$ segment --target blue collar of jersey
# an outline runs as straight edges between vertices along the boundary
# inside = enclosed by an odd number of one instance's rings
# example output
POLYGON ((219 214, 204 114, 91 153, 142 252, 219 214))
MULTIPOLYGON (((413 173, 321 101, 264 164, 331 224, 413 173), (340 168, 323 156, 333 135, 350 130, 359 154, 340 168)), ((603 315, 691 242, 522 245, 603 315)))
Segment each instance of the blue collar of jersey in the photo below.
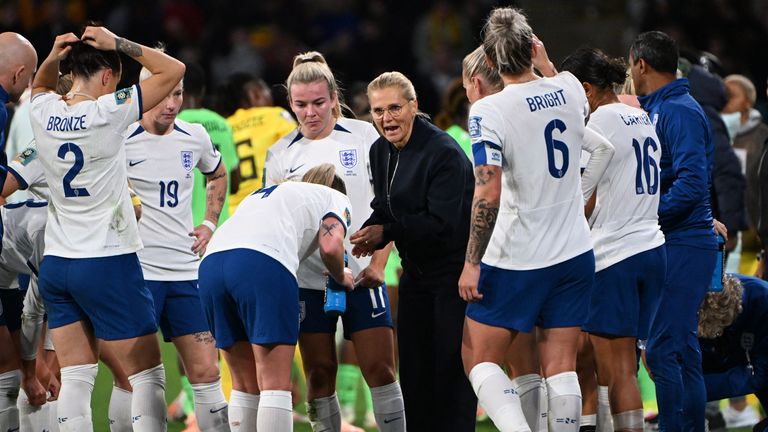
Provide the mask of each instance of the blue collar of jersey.
MULTIPOLYGON (((289 147, 296 142, 300 140, 304 137, 301 133, 300 128, 298 129, 297 130, 297 134, 288 146, 289 147)), ((333 130, 336 131, 346 132, 347 133, 352 133, 337 122, 334 126, 333 130)))
POLYGON ((660 103, 672 97, 689 93, 690 89, 688 78, 680 78, 671 82, 651 93, 645 96, 638 97, 638 100, 645 111, 652 112, 660 103))
POLYGON ((2 86, 1 84, 0 86, 0 103, 5 104, 9 101, 10 97, 9 95, 2 86))

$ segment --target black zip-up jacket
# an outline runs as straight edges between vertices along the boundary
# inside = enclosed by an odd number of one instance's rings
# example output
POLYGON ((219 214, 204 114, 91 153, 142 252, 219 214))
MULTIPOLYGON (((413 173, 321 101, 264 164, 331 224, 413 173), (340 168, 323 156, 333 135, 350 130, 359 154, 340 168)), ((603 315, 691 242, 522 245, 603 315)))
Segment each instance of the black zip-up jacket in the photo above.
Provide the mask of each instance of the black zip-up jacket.
POLYGON ((371 146, 370 157, 375 197, 371 204, 374 212, 362 226, 383 225, 383 242, 376 247, 381 249, 390 241, 394 240, 401 258, 404 270, 410 275, 417 278, 449 271, 453 273, 461 271, 469 235, 469 223, 474 187, 474 175, 471 162, 453 138, 424 119, 416 116, 409 142, 400 151, 382 136, 371 146))

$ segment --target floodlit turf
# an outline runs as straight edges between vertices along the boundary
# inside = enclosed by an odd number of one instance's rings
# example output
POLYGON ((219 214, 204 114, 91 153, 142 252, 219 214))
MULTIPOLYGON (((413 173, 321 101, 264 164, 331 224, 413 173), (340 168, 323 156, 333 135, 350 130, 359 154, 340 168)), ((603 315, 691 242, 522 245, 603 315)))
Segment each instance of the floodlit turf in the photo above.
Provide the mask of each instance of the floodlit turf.
MULTIPOLYGON (((107 420, 108 404, 112 387, 112 380, 110 372, 105 367, 100 366, 96 382, 92 402, 94 426, 94 432, 109 432, 108 419, 107 420)), ((168 403, 178 394, 180 388, 179 379, 179 374, 175 351, 173 344, 161 342, 161 349, 167 377, 166 384, 166 397, 168 403)), ((478 432, 491 432, 496 430, 490 422, 484 422, 479 424, 476 430, 478 432)), ((177 422, 170 422, 168 425, 168 432, 181 432, 184 428, 184 424, 177 422)), ((302 432, 311 432, 310 424, 296 424, 293 431, 302 432)), ((369 432, 375 432, 377 429, 368 429, 369 432)))

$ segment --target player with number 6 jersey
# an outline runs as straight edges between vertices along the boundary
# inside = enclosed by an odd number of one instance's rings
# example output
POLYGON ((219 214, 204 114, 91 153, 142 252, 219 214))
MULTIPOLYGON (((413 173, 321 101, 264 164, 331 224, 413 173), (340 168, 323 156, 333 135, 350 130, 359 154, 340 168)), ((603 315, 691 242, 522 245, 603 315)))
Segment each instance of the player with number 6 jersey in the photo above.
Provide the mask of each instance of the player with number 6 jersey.
POLYGON ((584 216, 584 195, 590 195, 613 155, 612 145, 598 134, 584 127, 589 110, 582 83, 566 71, 549 78, 540 78, 533 73, 533 60, 540 48, 533 43, 533 32, 522 12, 513 8, 498 8, 493 11, 485 24, 483 47, 487 59, 498 69, 506 88, 480 100, 470 107, 469 132, 472 139, 476 178, 469 240, 464 267, 459 283, 459 293, 469 302, 464 330, 462 355, 466 372, 482 406, 499 429, 507 431, 530 431, 521 408, 519 397, 507 390, 514 386, 500 367, 508 347, 518 332, 531 332, 535 324, 541 328, 539 348, 542 368, 548 390, 550 431, 577 432, 581 408, 581 393, 575 370, 578 337, 586 317, 589 296, 594 276, 594 258, 588 225, 584 216), (580 179, 579 162, 582 147, 592 149, 590 161, 580 179))

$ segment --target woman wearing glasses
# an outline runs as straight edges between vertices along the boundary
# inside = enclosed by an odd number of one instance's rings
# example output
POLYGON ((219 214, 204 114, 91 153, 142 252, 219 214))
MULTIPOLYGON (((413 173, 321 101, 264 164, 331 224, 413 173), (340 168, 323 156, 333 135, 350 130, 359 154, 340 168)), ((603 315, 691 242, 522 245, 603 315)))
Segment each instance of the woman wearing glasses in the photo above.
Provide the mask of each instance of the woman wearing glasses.
POLYGON ((400 72, 386 72, 368 84, 368 93, 373 121, 382 136, 373 145, 370 152, 375 197, 371 205, 374 211, 360 230, 351 236, 354 256, 369 256, 394 241, 402 259, 403 273, 399 286, 398 321, 398 346, 400 358, 400 373, 409 429, 420 431, 474 431, 476 401, 471 386, 463 373, 460 354, 462 329, 466 304, 458 295, 456 288, 463 264, 468 237, 470 208, 474 179, 470 162, 456 142, 419 113, 415 90, 411 82, 400 72))
MULTIPOLYGON (((373 198, 369 169, 368 152, 378 135, 370 123, 342 117, 337 83, 323 56, 315 51, 296 56, 293 69, 286 82, 290 106, 301 127, 282 138, 269 149, 265 165, 265 181, 267 187, 288 180, 298 180, 310 169, 323 163, 331 163, 344 181, 352 205, 350 233, 359 228, 370 212, 370 203, 373 198)), ((345 337, 353 341, 363 376, 371 389, 374 415, 380 429, 386 432, 405 432, 405 421, 401 391, 395 375, 394 342, 387 290, 383 284, 383 272, 389 252, 388 248, 371 257, 350 258, 348 265, 355 279, 355 289, 347 294, 346 310, 342 316, 345 337)), ((303 260, 298 270, 299 296, 302 307, 299 342, 308 383, 307 395, 310 420, 315 431, 340 431, 341 422, 335 384, 337 369, 335 336, 338 318, 325 314, 323 306, 326 283, 325 270, 319 252, 303 260)), ((350 250, 352 245, 346 243, 345 249, 350 250)))

